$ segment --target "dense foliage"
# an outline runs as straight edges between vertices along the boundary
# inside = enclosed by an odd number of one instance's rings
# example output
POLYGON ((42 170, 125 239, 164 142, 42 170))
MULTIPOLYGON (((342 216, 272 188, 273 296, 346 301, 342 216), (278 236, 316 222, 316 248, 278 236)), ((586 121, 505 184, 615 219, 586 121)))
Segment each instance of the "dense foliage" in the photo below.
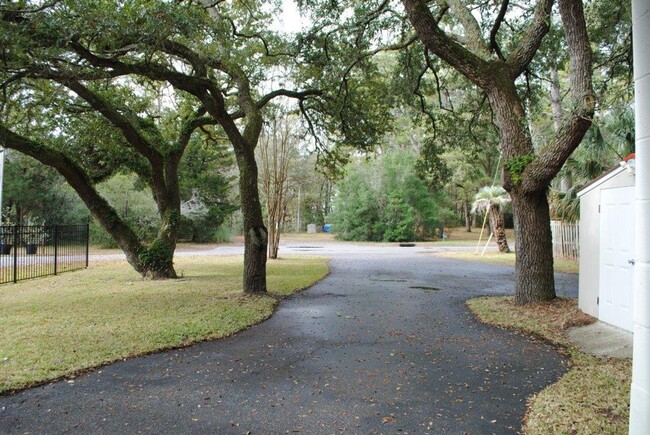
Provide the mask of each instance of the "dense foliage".
POLYGON ((43 225, 85 224, 89 218, 89 213, 86 207, 62 176, 53 169, 45 166, 33 159, 11 150, 4 150, 5 157, 3 177, 2 195, 3 225, 16 224, 27 225, 32 224, 43 225))
POLYGON ((344 179, 338 183, 331 218, 337 237, 344 240, 367 241, 403 242, 433 238, 436 227, 441 224, 441 194, 432 192, 425 182, 415 174, 416 155, 412 152, 404 150, 395 150, 374 160, 363 160, 351 164, 344 179))

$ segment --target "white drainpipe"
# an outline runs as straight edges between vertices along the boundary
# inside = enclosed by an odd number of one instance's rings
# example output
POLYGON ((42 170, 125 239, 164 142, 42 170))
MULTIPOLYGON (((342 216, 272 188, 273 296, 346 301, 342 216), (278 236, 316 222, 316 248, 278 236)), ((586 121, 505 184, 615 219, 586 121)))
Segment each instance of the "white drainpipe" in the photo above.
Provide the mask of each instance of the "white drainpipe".
POLYGON ((631 392, 630 425, 629 434, 648 434, 650 430, 650 0, 632 0, 633 44, 635 91, 636 177, 636 207, 635 211, 636 239, 634 287, 634 325, 633 370, 631 392))

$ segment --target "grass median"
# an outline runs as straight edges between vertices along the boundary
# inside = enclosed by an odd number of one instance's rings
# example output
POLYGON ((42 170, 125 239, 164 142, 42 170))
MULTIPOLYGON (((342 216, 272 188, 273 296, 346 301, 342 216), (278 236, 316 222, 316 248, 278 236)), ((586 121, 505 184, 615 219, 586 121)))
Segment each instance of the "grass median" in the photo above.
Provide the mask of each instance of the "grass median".
MULTIPOLYGON (((487 252, 482 255, 474 251, 456 251, 454 252, 449 252, 437 253, 434 255, 441 257, 469 261, 474 261, 490 263, 505 266, 515 266, 515 252, 503 253, 492 251, 487 252)), ((556 258, 554 261, 554 268, 555 272, 568 273, 578 273, 578 262, 574 260, 562 259, 556 258)))
POLYGON ((546 434, 621 434, 628 433, 629 405, 631 374, 631 361, 626 359, 608 358, 599 358, 588 355, 573 347, 564 334, 567 328, 592 323, 595 319, 582 313, 578 308, 576 300, 558 299, 551 302, 522 307, 514 305, 513 297, 485 297, 470 300, 466 303, 480 321, 495 326, 517 330, 543 338, 557 345, 570 359, 570 369, 560 380, 529 399, 528 410, 524 424, 524 431, 527 435, 546 434))
POLYGON ((269 294, 265 296, 246 296, 241 293, 242 257, 197 256, 176 258, 175 267, 181 279, 159 281, 143 280, 125 261, 99 263, 86 270, 71 272, 52 277, 34 279, 0 286, 0 330, 4 331, 0 345, 0 393, 67 376, 114 361, 163 349, 179 347, 200 341, 225 337, 265 319, 271 315, 279 298, 292 294, 315 283, 328 273, 327 259, 314 257, 291 257, 269 262, 267 279, 269 294))

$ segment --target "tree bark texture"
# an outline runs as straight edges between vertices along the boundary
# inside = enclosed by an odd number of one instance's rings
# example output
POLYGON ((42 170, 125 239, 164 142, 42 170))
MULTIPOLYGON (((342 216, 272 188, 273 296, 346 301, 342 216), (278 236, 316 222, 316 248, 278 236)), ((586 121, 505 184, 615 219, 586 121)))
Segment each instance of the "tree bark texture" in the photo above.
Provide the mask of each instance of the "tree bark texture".
POLYGON ((550 88, 551 106, 553 117, 553 121, 554 131, 556 132, 560 129, 563 117, 561 101, 562 98, 561 93, 559 75, 556 67, 552 66, 550 70, 550 88))
POLYGON ((489 217, 492 230, 497 242, 498 248, 501 253, 507 253, 511 252, 507 240, 505 230, 505 219, 503 211, 495 204, 491 204, 489 208, 489 217))
POLYGON ((520 305, 550 300, 556 298, 554 279, 552 243, 549 209, 546 192, 542 191, 526 194, 525 195, 515 190, 510 193, 514 212, 516 254, 516 285, 515 304, 520 305))
POLYGON ((253 150, 243 149, 236 153, 240 176, 239 186, 240 190, 241 206, 244 222, 244 239, 245 243, 244 260, 243 289, 245 293, 256 294, 266 292, 266 271, 267 253, 268 233, 264 223, 258 188, 258 171, 253 150))
MULTIPOLYGON (((534 190, 523 194, 521 185, 526 165, 522 163, 522 169, 512 170, 506 166, 504 173, 504 188, 511 194, 514 219, 516 256, 515 304, 524 304, 545 301, 555 298, 552 244, 550 229, 550 216, 546 194, 546 186, 539 186, 534 190)), ((532 140, 527 125, 523 107, 512 82, 503 82, 488 91, 488 97, 495 113, 495 120, 500 132, 500 147, 503 151, 506 162, 512 162, 532 156, 533 152, 532 140)))

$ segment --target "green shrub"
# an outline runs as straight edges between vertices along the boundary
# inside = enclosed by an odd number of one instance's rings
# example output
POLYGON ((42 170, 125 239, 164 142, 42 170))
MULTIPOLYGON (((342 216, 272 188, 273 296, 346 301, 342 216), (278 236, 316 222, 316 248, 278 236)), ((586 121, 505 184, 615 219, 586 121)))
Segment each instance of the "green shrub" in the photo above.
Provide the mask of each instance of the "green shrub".
POLYGON ((112 238, 106 230, 93 219, 89 225, 89 241, 90 245, 95 246, 106 249, 117 248, 118 246, 114 239, 112 238))
POLYGON ((219 227, 218 227, 216 231, 214 233, 214 241, 218 243, 230 243, 232 235, 230 229, 223 225, 219 227))

